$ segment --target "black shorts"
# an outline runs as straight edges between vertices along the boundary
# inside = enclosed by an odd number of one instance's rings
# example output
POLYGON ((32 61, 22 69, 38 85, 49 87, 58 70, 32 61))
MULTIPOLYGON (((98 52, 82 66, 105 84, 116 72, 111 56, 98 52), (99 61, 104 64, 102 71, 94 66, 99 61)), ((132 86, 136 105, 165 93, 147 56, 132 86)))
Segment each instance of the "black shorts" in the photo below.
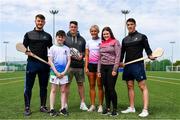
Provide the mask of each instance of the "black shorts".
POLYGON ((97 67, 98 65, 97 64, 89 63, 88 66, 89 72, 97 72, 97 67))
POLYGON ((146 76, 145 72, 144 63, 138 62, 139 63, 135 63, 127 65, 124 67, 124 71, 122 77, 122 79, 126 81, 130 80, 134 80, 135 78, 139 83, 139 81, 146 80, 146 76))

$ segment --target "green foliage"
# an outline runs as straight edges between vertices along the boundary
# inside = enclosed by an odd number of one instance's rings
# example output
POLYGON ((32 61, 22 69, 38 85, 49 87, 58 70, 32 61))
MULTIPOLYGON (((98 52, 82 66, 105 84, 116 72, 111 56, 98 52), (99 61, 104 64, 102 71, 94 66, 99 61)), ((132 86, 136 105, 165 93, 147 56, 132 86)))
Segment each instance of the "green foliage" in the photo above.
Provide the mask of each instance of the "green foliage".
POLYGON ((146 70, 149 71, 165 71, 166 70, 166 66, 170 66, 171 65, 171 61, 167 59, 165 59, 160 61, 154 60, 156 61, 150 61, 146 63, 146 70))
POLYGON ((176 66, 180 66, 180 60, 178 61, 177 61, 172 65, 176 66))
POLYGON ((0 65, 1 66, 5 65, 5 62, 1 62, 0 65))

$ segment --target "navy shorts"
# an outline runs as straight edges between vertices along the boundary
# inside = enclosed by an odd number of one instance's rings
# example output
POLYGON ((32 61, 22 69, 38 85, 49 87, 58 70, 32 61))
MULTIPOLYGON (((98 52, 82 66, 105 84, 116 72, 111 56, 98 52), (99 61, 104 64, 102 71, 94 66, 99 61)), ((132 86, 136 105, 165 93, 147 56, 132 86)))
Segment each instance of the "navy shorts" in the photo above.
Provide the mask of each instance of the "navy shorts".
POLYGON ((88 66, 89 72, 97 72, 97 64, 89 63, 88 66))
POLYGON ((127 65, 124 67, 124 71, 122 77, 123 80, 127 81, 131 80, 135 80, 136 79, 138 81, 146 80, 146 76, 145 72, 144 63, 140 62, 136 63, 135 63, 127 65))

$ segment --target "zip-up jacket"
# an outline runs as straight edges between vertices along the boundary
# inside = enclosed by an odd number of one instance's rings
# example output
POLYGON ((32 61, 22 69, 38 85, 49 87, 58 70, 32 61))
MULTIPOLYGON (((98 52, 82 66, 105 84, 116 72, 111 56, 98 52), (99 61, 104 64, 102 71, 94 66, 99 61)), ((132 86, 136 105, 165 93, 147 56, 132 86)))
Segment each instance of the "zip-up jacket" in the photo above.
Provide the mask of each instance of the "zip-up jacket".
MULTIPOLYGON (((47 48, 50 48, 52 45, 52 39, 51 35, 43 30, 42 31, 38 31, 34 29, 34 30, 27 32, 24 37, 23 43, 26 48, 28 48, 29 46, 30 51, 43 59, 47 61, 48 61, 47 52, 47 48)), ((39 61, 30 56, 28 56, 28 60, 37 61, 39 61)))
MULTIPOLYGON (((70 48, 76 48, 83 56, 84 58, 85 52, 85 48, 86 42, 84 38, 79 34, 79 31, 75 37, 72 36, 70 32, 68 32, 67 35, 66 39, 64 44, 70 48)), ((70 67, 75 68, 84 68, 84 63, 83 59, 81 60, 80 61, 73 58, 71 58, 71 62, 70 67)))
MULTIPOLYGON (((145 49, 145 50, 147 54, 147 55, 151 55, 152 53, 152 51, 150 47, 148 41, 148 37, 147 39, 146 35, 140 33, 136 31, 133 33, 131 33, 122 40, 121 56, 120 62, 124 62, 123 61, 125 55, 125 63, 139 58, 143 57, 143 49, 145 49)), ((139 61, 142 62, 144 61, 139 61)))
POLYGON ((105 41, 100 44, 100 54, 98 64, 98 70, 96 71, 100 72, 101 70, 101 65, 113 65, 113 71, 117 72, 117 71, 119 67, 120 57, 120 55, 121 51, 120 53, 121 47, 119 41, 115 39, 111 39, 110 37, 110 39, 105 41))

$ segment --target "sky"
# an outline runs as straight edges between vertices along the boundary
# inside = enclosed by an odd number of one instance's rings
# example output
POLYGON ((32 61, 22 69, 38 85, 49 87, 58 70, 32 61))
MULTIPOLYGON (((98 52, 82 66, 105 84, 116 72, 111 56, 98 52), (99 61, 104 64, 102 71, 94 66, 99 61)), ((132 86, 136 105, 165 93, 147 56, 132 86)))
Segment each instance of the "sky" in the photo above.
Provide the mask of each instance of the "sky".
MULTIPOLYGON (((164 59, 168 59, 172 60, 172 47, 173 49, 173 61, 180 60, 180 0, 0 0, 0 62, 4 61, 6 56, 5 51, 6 46, 7 48, 7 60, 10 61, 14 60, 19 61, 26 60, 26 56, 24 54, 17 51, 16 50, 15 46, 17 42, 22 42, 25 33, 34 29, 35 24, 34 23, 35 15, 40 13, 46 16, 46 23, 43 29, 53 35, 53 17, 48 10, 59 10, 59 13, 55 17, 56 22, 55 25, 55 31, 62 29, 67 32, 69 28, 69 21, 74 20, 78 21, 79 25, 79 31, 82 36, 87 40, 91 39, 89 29, 92 25, 97 24, 101 30, 106 26, 110 26, 114 34, 115 38, 121 42, 124 37, 124 28, 125 18, 121 11, 122 10, 130 10, 130 12, 127 16, 127 18, 135 18, 137 25, 137 31, 147 35, 152 51, 159 47, 164 48, 164 55, 158 60, 164 59), (4 44, 4 41, 8 41, 8 44, 4 44), (176 43, 171 44, 172 40, 176 43)), ((101 37, 101 31, 99 35, 101 37)))

